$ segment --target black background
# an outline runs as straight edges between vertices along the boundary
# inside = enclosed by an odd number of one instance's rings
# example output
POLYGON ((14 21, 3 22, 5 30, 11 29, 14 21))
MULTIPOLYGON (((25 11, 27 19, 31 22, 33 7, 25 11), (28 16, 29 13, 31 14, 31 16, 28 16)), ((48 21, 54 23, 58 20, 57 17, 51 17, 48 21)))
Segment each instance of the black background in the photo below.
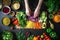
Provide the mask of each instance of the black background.
MULTIPOLYGON (((34 34, 35 33, 35 35, 42 34, 42 32, 45 32, 45 30, 21 29, 21 30, 17 30, 16 28, 15 30, 10 30, 13 34, 14 35, 14 40, 16 40, 16 35, 15 35, 16 31, 22 31, 25 32, 28 31, 28 32, 31 32, 31 34, 34 34)), ((60 39, 60 23, 56 23, 53 20, 51 20, 48 18, 47 23, 48 25, 47 26, 49 27, 49 23, 48 22, 50 20, 54 24, 54 30, 57 34, 58 35, 58 39, 57 40, 59 40, 60 39)), ((32 11, 34 11, 38 3, 38 0, 29 0, 29 5, 32 11)), ((21 2, 21 8, 17 11, 22 10, 22 11, 25 11, 25 4, 24 4, 24 1, 21 2)), ((8 28, 5 29, 4 27, 2 27, 2 25, 0 24, 0 39, 1 39, 1 35, 3 30, 4 31, 3 29, 7 30, 8 28)), ((47 7, 44 5, 44 3, 43 3, 40 11, 44 11, 44 10, 47 11, 47 7)), ((11 4, 12 4, 13 0, 12 0, 11 4)), ((47 14, 47 18, 49 14, 47 14)), ((0 1, 2 3, 1 0, 0 1)), ((0 14, 1 15, 1 13, 0 14)), ((1 18, 1 16, 0 17, 1 18)), ((3 15, 2 16, 3 16, 3 15)), ((1 20, 1 19, 0 19, 1 20)), ((0 22, 1 23, 1 22, 0 22)))

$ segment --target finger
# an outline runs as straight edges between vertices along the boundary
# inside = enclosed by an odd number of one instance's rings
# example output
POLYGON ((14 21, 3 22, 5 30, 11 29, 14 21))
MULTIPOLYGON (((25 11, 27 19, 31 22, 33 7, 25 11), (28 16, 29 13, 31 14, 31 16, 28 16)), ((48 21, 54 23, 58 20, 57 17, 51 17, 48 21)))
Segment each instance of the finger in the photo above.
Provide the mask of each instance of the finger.
POLYGON ((39 0, 39 2, 34 12, 34 18, 38 17, 39 15, 42 4, 43 0, 39 0))

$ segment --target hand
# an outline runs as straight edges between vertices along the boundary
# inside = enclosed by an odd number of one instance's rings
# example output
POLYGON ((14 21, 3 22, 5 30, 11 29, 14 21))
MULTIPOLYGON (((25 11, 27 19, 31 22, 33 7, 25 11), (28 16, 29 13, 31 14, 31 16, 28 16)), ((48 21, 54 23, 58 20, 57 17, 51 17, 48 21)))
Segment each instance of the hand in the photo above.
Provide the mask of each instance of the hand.
POLYGON ((39 15, 42 4, 43 0, 39 0, 39 2, 34 12, 34 18, 38 17, 39 15))
POLYGON ((31 9, 29 7, 28 0, 24 0, 25 4, 26 14, 28 16, 30 16, 31 12, 31 9))

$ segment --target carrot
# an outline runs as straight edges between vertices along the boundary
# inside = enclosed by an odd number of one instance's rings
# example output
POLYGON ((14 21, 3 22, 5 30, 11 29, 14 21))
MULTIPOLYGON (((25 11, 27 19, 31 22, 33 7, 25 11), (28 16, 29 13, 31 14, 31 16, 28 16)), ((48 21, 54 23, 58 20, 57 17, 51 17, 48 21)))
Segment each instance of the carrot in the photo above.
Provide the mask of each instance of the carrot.
POLYGON ((38 40, 39 38, 35 36, 33 39, 34 40, 38 40))
POLYGON ((38 22, 34 22, 34 28, 37 29, 41 29, 42 24, 38 22))

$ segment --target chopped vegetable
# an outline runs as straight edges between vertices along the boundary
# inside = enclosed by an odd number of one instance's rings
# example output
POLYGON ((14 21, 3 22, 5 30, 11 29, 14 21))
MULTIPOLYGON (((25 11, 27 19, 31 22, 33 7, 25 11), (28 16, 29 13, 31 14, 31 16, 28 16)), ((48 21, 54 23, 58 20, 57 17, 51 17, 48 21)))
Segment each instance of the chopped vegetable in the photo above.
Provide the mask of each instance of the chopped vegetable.
POLYGON ((51 28, 47 28, 46 31, 48 33, 49 33, 53 30, 51 28))
POLYGON ((46 22, 43 22, 42 25, 42 29, 45 29, 46 27, 46 22))
POLYGON ((57 12, 58 8, 59 8, 60 2, 59 0, 48 0, 44 1, 44 2, 48 9, 47 9, 49 13, 54 12, 52 11, 57 12))
POLYGON ((16 18, 13 22, 14 25, 18 25, 19 24, 17 19, 16 18))
POLYGON ((9 31, 3 31, 2 35, 2 39, 5 40, 13 40, 13 34, 9 31))
POLYGON ((41 35, 41 38, 44 38, 44 35, 41 35))
POLYGON ((40 17, 41 20, 45 22, 47 19, 46 13, 47 12, 43 11, 40 17))
POLYGON ((20 30, 20 32, 16 32, 16 36, 18 40, 26 40, 26 36, 24 34, 24 32, 23 34, 20 30))
POLYGON ((54 26, 52 22, 50 21, 49 21, 51 29, 54 29, 54 26))
POLYGON ((59 23, 60 21, 60 15, 54 15, 53 20, 54 22, 59 23))
POLYGON ((54 15, 50 13, 49 16, 50 19, 53 19, 54 15))
POLYGON ((39 40, 39 37, 38 36, 34 36, 33 40, 39 40))
POLYGON ((21 12, 17 12, 16 19, 17 17, 19 24, 22 26, 20 27, 25 27, 26 26, 27 18, 23 11, 19 11, 21 12))
POLYGON ((51 38, 56 38, 57 36, 58 35, 54 32, 52 32, 49 34, 51 38))
POLYGON ((42 23, 38 22, 34 22, 34 28, 37 29, 41 29, 42 25, 42 23))
POLYGON ((28 40, 33 40, 34 35, 31 35, 31 36, 26 39, 28 40))
POLYGON ((32 21, 27 21, 26 29, 27 28, 34 28, 34 22, 32 21))

